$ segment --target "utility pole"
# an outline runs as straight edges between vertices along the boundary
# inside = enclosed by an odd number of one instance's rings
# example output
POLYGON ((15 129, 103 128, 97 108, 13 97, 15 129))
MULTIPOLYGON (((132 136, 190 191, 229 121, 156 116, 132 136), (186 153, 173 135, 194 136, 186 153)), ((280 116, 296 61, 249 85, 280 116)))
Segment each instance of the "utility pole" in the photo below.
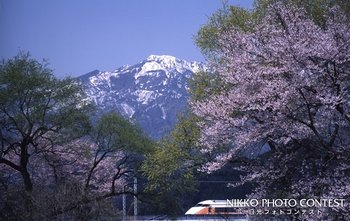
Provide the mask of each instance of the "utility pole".
POLYGON ((134 177, 134 218, 136 221, 137 217, 136 219, 138 211, 136 210, 138 210, 137 205, 137 179, 138 178, 134 177))
MULTIPOLYGON (((122 198, 122 210, 123 220, 127 219, 126 218, 126 195, 127 194, 123 193, 122 198)), ((125 193, 125 190, 124 191, 125 193)))

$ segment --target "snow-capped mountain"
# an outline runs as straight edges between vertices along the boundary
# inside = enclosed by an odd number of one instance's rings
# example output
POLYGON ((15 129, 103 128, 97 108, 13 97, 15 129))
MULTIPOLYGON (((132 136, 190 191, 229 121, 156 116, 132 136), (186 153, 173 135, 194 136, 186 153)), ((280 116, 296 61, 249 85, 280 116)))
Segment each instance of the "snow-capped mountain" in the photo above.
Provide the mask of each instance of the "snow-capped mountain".
POLYGON ((188 98, 187 85, 187 80, 193 73, 205 69, 204 65, 199 62, 190 62, 166 55, 150 55, 147 59, 135 65, 125 65, 116 70, 111 72, 105 71, 94 71, 79 77, 91 99, 97 104, 98 109, 102 112, 117 110, 126 117, 134 120, 153 138, 158 139, 171 130, 176 122, 177 114, 184 109, 188 98))

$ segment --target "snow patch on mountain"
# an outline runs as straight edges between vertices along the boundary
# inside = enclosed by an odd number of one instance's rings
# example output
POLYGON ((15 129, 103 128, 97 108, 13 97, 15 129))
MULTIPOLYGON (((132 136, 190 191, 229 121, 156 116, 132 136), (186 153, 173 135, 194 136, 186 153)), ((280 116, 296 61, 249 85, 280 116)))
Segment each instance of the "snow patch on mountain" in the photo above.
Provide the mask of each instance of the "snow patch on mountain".
POLYGON ((138 90, 134 92, 137 96, 137 101, 143 104, 148 104, 150 101, 155 99, 155 96, 154 91, 144 90, 138 90))
POLYGON ((135 112, 134 108, 133 108, 126 103, 122 103, 121 106, 123 109, 123 111, 128 118, 132 118, 135 112))
POLYGON ((146 62, 142 67, 141 71, 137 73, 134 77, 136 79, 143 76, 151 76, 159 77, 159 72, 155 72, 155 71, 160 70, 162 70, 162 66, 158 63, 154 62, 146 62))

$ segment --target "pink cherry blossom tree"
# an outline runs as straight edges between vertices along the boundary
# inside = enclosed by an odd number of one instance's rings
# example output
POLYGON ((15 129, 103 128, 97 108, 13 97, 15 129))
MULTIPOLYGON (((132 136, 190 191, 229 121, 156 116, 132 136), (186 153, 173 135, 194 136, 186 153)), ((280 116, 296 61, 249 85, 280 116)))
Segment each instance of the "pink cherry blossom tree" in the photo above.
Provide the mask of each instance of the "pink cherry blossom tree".
MULTIPOLYGON (((291 197, 333 197, 349 199, 349 150, 350 114, 349 110, 350 98, 350 33, 348 20, 339 7, 330 8, 326 17, 327 21, 325 27, 318 26, 303 9, 287 4, 276 3, 271 6, 264 17, 253 30, 243 30, 238 27, 221 28, 217 58, 211 62, 211 67, 230 88, 201 100, 193 100, 191 104, 193 112, 203 119, 200 124, 202 151, 213 155, 213 160, 202 167, 204 171, 209 172, 219 169, 229 162, 237 169, 246 172, 247 176, 242 177, 242 183, 255 182, 258 186, 253 196, 269 196, 280 194, 291 197), (272 151, 262 156, 248 157, 247 152, 261 143, 268 143, 272 151)), ((348 208, 342 208, 340 214, 348 214, 348 208)))
MULTIPOLYGON (((56 144, 50 142, 58 139, 56 134, 47 134, 38 141, 38 148, 44 151, 32 155, 27 167, 33 185, 33 189, 29 198, 31 203, 32 215, 24 208, 18 209, 24 218, 29 219, 53 220, 67 217, 93 219, 107 207, 111 207, 108 211, 104 211, 105 216, 114 211, 113 217, 117 214, 110 201, 114 197, 124 194, 134 194, 130 187, 130 182, 138 169, 134 162, 135 156, 140 155, 147 140, 126 120, 114 113, 103 115, 90 134, 83 137, 56 144)), ((23 205, 17 202, 20 200, 21 176, 13 170, 5 165, 0 165, 0 176, 1 184, 0 188, 5 193, 0 199, 0 206, 13 202, 18 205, 23 205), (16 196, 14 200, 11 195, 16 196)), ((7 159, 16 162, 19 158, 16 154, 7 155, 7 159)), ((15 218, 9 215, 2 218, 15 218)))

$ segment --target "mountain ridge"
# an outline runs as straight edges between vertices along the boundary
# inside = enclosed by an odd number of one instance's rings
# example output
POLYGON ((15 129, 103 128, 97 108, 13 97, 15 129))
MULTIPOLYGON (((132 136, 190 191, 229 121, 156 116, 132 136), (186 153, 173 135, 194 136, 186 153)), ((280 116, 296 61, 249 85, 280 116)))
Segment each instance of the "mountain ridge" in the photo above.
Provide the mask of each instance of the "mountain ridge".
POLYGON ((159 139, 168 133, 175 125, 177 118, 177 114, 185 109, 188 97, 188 88, 187 81, 194 73, 206 69, 204 63, 200 62, 183 60, 169 55, 150 55, 145 60, 133 65, 124 65, 111 72, 95 70, 79 77, 78 78, 83 85, 87 94, 90 98, 97 106, 99 114, 110 111, 118 111, 124 116, 138 123, 145 132, 155 139, 159 139))

